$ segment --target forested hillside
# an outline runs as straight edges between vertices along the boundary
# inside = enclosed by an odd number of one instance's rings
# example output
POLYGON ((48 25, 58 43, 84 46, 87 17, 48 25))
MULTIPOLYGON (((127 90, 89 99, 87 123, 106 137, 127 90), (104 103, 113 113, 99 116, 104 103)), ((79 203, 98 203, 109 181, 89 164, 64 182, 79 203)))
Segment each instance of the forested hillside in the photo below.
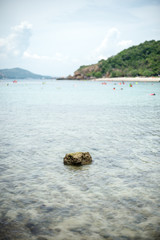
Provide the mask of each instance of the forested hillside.
POLYGON ((40 75, 39 74, 35 74, 27 70, 19 68, 13 68, 11 69, 0 69, 0 79, 6 79, 4 78, 12 79, 16 78, 17 79, 23 79, 30 78, 37 79, 50 78, 52 77, 40 75))
POLYGON ((122 51, 116 55, 111 57, 106 60, 101 60, 96 64, 91 65, 87 66, 82 66, 75 72, 74 77, 82 78, 86 78, 95 77, 97 78, 105 76, 106 77, 122 77, 127 76, 125 77, 146 76, 144 77, 156 76, 160 75, 160 41, 157 41, 154 40, 150 41, 146 41, 143 43, 137 46, 133 46, 129 48, 122 51))

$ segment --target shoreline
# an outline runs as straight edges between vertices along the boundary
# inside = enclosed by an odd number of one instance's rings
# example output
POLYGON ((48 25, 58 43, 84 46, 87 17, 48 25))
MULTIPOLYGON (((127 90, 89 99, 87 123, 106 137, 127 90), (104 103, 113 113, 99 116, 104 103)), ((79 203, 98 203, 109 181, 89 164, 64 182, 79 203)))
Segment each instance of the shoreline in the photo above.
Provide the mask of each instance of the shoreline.
POLYGON ((56 80, 60 81, 62 80, 66 81, 64 80, 79 81, 101 81, 116 82, 160 82, 160 77, 120 77, 110 78, 102 77, 104 78, 100 78, 84 79, 68 78, 57 78, 56 80))
POLYGON ((117 82, 121 81, 124 82, 122 81, 127 82, 160 82, 160 77, 119 77, 115 78, 96 78, 92 80, 95 81, 103 81, 114 82, 118 81, 117 82))

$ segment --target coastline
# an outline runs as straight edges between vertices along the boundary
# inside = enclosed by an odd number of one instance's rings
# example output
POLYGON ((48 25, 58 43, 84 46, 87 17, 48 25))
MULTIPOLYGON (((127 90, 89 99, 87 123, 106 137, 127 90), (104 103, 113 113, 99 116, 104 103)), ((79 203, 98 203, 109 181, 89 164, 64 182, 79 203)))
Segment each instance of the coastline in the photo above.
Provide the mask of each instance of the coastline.
POLYGON ((73 77, 71 78, 65 77, 67 78, 63 77, 65 78, 58 78, 55 80, 71 80, 76 81, 74 80, 81 81, 87 80, 90 81, 101 81, 116 82, 160 82, 160 77, 123 77, 107 78, 106 77, 100 78, 91 78, 86 79, 73 77))
POLYGON ((116 78, 96 78, 92 81, 105 81, 112 82, 110 81, 114 82, 117 81, 117 82, 121 81, 124 82, 122 81, 127 82, 160 82, 160 77, 118 77, 116 78))

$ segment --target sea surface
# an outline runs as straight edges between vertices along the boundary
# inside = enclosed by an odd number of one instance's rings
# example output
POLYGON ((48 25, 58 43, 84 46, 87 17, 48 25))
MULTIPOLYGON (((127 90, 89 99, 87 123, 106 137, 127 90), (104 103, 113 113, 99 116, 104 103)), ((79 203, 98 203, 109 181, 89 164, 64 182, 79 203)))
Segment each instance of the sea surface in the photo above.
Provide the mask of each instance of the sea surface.
POLYGON ((151 240, 160 239, 160 83, 133 83, 131 88, 129 82, 122 84, 110 82, 105 85, 100 82, 90 81, 29 80, 18 80, 17 84, 9 80, 0 80, 0 240, 7 240, 131 240, 151 240), (93 159, 93 164, 79 167, 67 166, 63 164, 63 159, 66 153, 79 151, 90 152, 93 159), (153 93, 157 95, 149 95, 153 93))

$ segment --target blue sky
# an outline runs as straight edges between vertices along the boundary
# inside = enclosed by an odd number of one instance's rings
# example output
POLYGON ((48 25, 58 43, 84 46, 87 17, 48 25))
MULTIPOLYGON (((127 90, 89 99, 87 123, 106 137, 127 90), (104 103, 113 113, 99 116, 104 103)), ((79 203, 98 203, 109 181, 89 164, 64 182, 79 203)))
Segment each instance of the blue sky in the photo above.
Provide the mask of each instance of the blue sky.
POLYGON ((19 67, 24 68, 36 73, 45 74, 55 76, 66 76, 73 73, 80 66, 95 63, 101 59, 106 59, 111 56, 116 54, 122 50, 133 45, 137 45, 147 40, 160 40, 160 0, 26 0, 0 0, 0 68, 8 68, 19 67))

